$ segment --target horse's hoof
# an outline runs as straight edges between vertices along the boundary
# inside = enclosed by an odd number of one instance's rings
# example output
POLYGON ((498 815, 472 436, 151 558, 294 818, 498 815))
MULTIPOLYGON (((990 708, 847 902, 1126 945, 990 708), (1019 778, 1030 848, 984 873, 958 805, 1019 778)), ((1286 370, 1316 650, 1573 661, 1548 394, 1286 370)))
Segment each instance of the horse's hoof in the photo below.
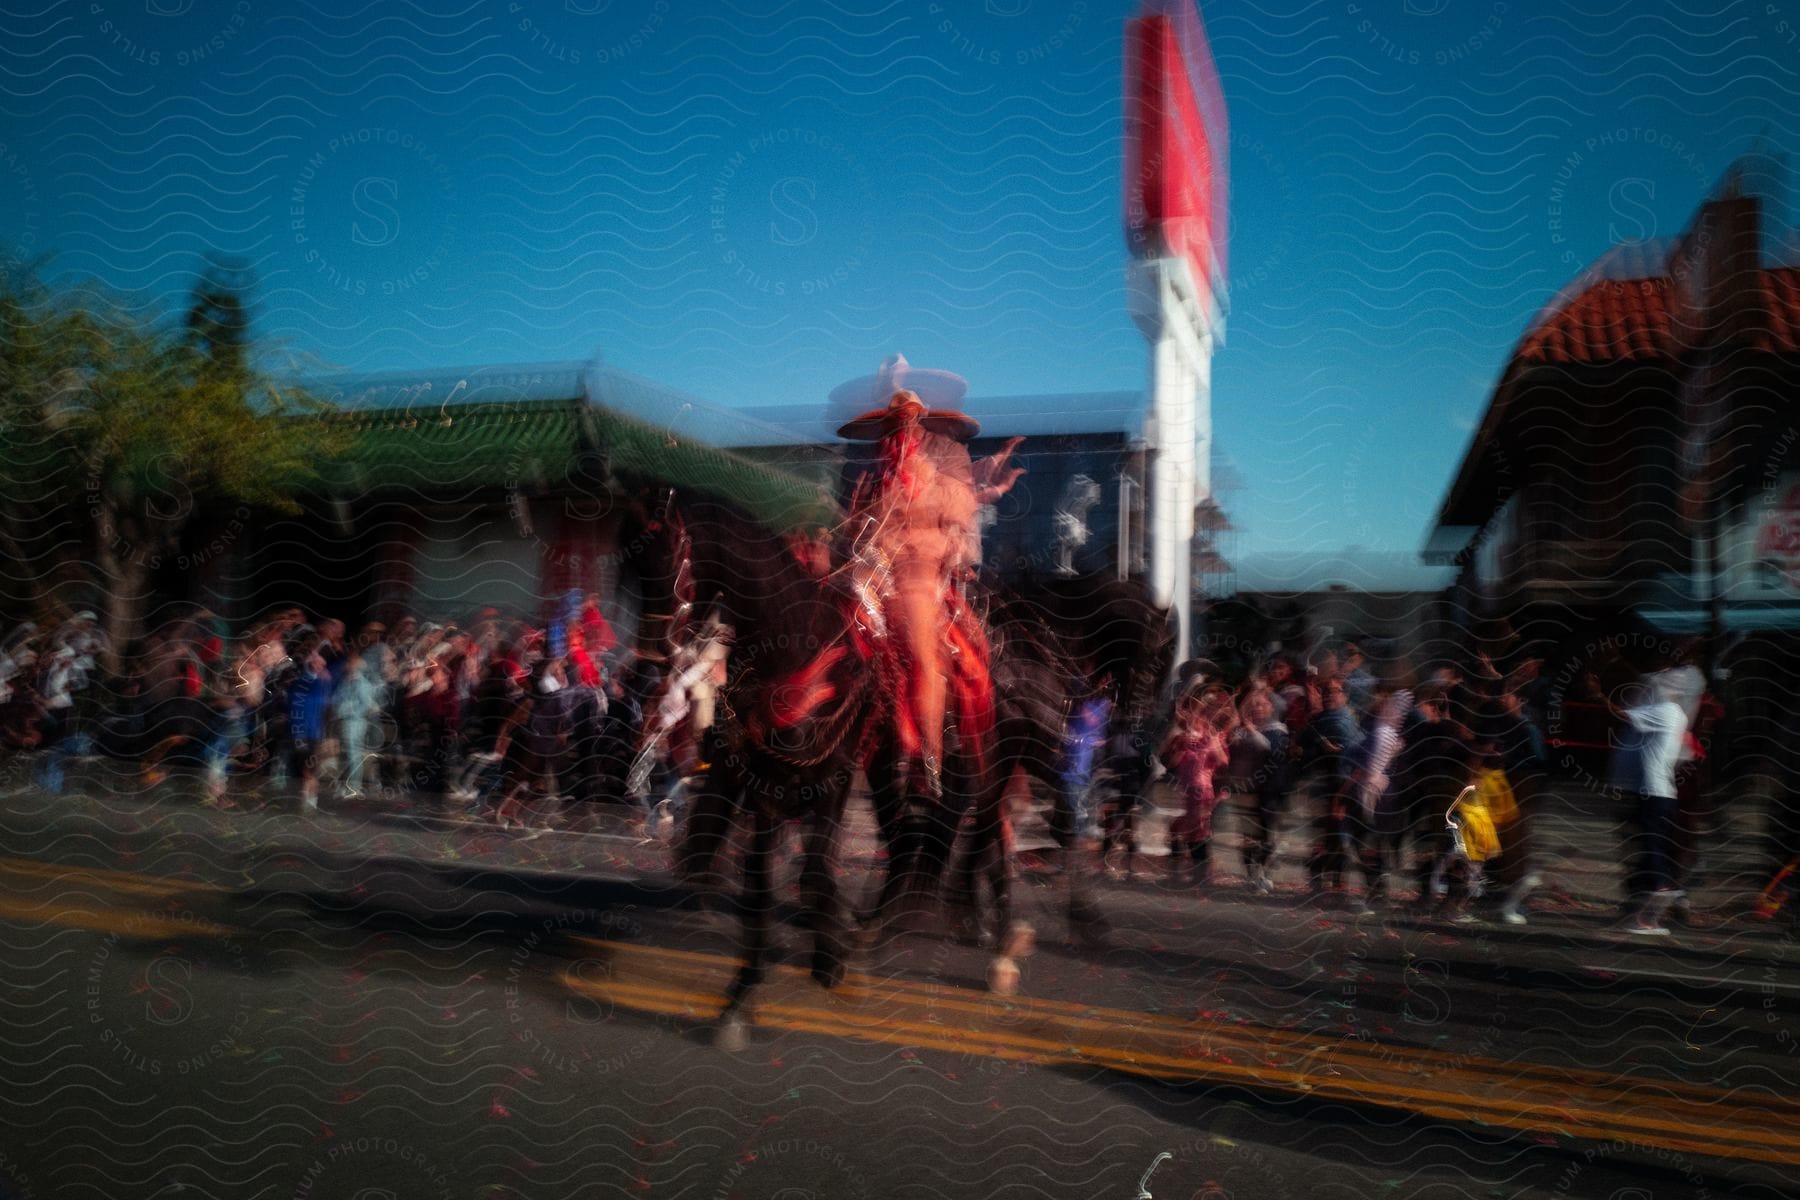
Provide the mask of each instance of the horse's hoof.
POLYGON ((814 956, 811 972, 813 979, 826 989, 834 989, 845 981, 846 968, 841 956, 832 954, 819 953, 814 956))
POLYGON ((715 1031, 714 1046, 727 1053, 736 1054, 747 1050, 749 1042, 748 1025, 742 1018, 734 1015, 723 1018, 715 1031))
POLYGON ((956 921, 952 928, 953 939, 960 945, 985 949, 993 949, 997 941, 994 935, 978 917, 965 917, 956 921))

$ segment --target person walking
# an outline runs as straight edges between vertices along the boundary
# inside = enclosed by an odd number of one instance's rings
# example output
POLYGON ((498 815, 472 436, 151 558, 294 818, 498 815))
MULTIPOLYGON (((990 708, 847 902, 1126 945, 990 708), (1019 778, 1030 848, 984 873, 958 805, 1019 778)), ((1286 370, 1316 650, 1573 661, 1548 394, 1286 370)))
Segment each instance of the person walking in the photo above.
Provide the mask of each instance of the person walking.
POLYGON ((1345 682, 1334 677, 1325 677, 1321 689, 1322 710, 1310 723, 1304 736, 1307 757, 1316 767, 1319 810, 1318 835, 1309 868, 1309 879, 1314 892, 1340 889, 1345 865, 1350 856, 1346 806, 1351 764, 1364 737, 1355 711, 1350 707, 1345 682))
POLYGON ((1111 678, 1107 677, 1097 682, 1090 693, 1075 703, 1066 724, 1059 767, 1060 791, 1059 803, 1066 815, 1059 823, 1071 833, 1066 846, 1081 847, 1096 839, 1099 832, 1099 817, 1094 791, 1094 775, 1097 758, 1104 744, 1112 707, 1110 696, 1111 678))
POLYGON ((326 721, 331 693, 330 679, 324 658, 315 648, 307 657, 298 673, 288 686, 286 695, 287 729, 290 751, 290 767, 299 789, 300 810, 304 813, 317 812, 319 755, 327 732, 326 721))
MULTIPOLYGON (((557 795, 557 771, 568 740, 571 710, 563 658, 543 658, 533 671, 529 691, 529 709, 523 725, 514 732, 526 738, 526 752, 515 761, 519 768, 509 782, 508 793, 495 815, 502 827, 528 828, 527 809, 533 799, 546 804, 557 795)), ((547 812, 527 836, 535 839, 551 830, 547 812)))
POLYGON ((1251 827, 1243 851, 1246 874, 1251 886, 1264 895, 1273 894, 1274 886, 1268 875, 1268 863, 1272 853, 1274 826, 1285 803, 1290 767, 1290 736, 1286 725, 1276 714, 1274 698, 1269 692, 1256 692, 1245 701, 1243 719, 1231 735, 1229 776, 1233 790, 1249 800, 1251 827))
POLYGON ((360 798, 364 787, 370 733, 380 718, 385 687, 371 663, 368 650, 354 647, 346 657, 343 675, 333 698, 343 756, 343 769, 339 785, 340 799, 360 798))
POLYGON ((1346 823, 1353 829, 1365 882, 1361 910, 1364 915, 1373 913, 1389 866, 1400 868, 1400 852, 1405 832, 1405 816, 1394 774, 1396 761, 1405 744, 1401 726, 1414 708, 1412 691, 1380 683, 1370 694, 1376 712, 1371 728, 1350 759, 1346 823))
POLYGON ((415 766, 414 779, 419 791, 429 796, 442 796, 451 783, 451 767, 459 748, 462 708, 445 655, 433 652, 425 661, 422 680, 414 685, 414 694, 409 697, 414 736, 423 742, 421 761, 415 766))
POLYGON ((1470 778, 1472 731, 1451 715, 1452 675, 1442 675, 1418 689, 1416 708, 1400 727, 1403 748, 1392 771, 1399 784, 1403 825, 1396 851, 1404 857, 1406 837, 1412 840, 1418 904, 1425 907, 1431 903, 1430 882, 1434 867, 1448 848, 1448 832, 1443 815, 1470 778))
POLYGON ((1503 843, 1500 879, 1508 888, 1499 913, 1504 922, 1516 925, 1527 924, 1523 905, 1542 880, 1535 861, 1534 820, 1544 786, 1545 770, 1548 757, 1545 742, 1519 691, 1508 689, 1501 691, 1491 729, 1491 740, 1498 750, 1498 763, 1513 791, 1517 815, 1503 843))
POLYGON ((1195 883, 1207 883, 1213 813, 1217 802, 1216 775, 1229 763, 1225 737, 1236 717, 1228 696, 1211 697, 1207 689, 1197 688, 1184 695, 1176 709, 1176 722, 1158 754, 1164 766, 1176 775, 1184 811, 1170 825, 1171 875, 1178 878, 1186 867, 1184 855, 1192 862, 1195 883))
POLYGON ((1687 727, 1686 715, 1674 696, 1674 680, 1654 677, 1634 687, 1626 707, 1610 706, 1622 726, 1611 766, 1611 785, 1635 810, 1634 846, 1627 846, 1627 862, 1636 857, 1642 859, 1641 891, 1628 901, 1634 911, 1626 930, 1637 935, 1664 936, 1670 932, 1662 922, 1670 906, 1685 894, 1675 885, 1674 829, 1677 801, 1675 773, 1687 727))

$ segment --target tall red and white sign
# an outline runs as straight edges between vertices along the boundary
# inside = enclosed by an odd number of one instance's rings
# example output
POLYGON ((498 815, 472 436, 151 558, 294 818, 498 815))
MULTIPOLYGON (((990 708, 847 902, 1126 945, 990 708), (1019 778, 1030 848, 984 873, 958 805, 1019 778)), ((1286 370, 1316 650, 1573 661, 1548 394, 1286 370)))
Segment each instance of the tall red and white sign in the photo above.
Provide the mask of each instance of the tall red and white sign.
POLYGON ((1132 316, 1150 344, 1150 408, 1144 436, 1152 455, 1148 521, 1151 591, 1178 615, 1177 661, 1187 658, 1191 639, 1192 558, 1195 505, 1211 496, 1211 356, 1223 337, 1227 274, 1228 129, 1222 91, 1194 0, 1148 0, 1126 27, 1124 209, 1127 242, 1131 252, 1127 280, 1132 316))
POLYGON ((1196 282, 1223 296, 1228 264, 1229 136, 1224 99, 1200 18, 1191 0, 1151 0, 1142 14, 1128 23, 1125 42, 1125 218, 1128 243, 1135 257, 1146 259, 1173 257, 1186 262, 1196 282))

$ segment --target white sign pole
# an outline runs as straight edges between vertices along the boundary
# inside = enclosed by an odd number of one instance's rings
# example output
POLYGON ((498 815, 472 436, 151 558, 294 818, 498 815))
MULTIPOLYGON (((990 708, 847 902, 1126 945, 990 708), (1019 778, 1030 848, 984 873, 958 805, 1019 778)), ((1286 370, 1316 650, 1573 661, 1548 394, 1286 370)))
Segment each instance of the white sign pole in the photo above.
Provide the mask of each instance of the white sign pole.
POLYGON ((1178 623, 1174 663, 1186 661, 1192 648, 1193 546, 1195 506, 1210 495, 1211 415, 1211 358, 1219 331, 1214 316, 1219 310, 1209 289, 1203 292, 1184 258, 1133 259, 1127 268, 1131 313, 1150 345, 1149 405, 1144 438, 1151 453, 1151 479, 1146 514, 1150 551, 1149 584, 1154 601, 1174 610, 1178 623))

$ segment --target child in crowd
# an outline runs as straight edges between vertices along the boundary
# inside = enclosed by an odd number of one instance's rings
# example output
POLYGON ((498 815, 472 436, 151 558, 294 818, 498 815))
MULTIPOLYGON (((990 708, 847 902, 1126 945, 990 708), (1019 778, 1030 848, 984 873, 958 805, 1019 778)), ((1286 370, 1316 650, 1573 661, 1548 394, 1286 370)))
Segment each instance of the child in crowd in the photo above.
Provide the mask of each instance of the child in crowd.
POLYGON ((363 648, 354 648, 349 652, 341 680, 332 703, 338 720, 343 756, 343 771, 340 783, 340 793, 343 798, 359 798, 364 787, 370 730, 380 718, 383 687, 378 676, 370 670, 368 655, 363 648))
POLYGON ((326 736, 326 718, 331 689, 325 660, 315 647, 307 656, 297 677, 289 684, 287 694, 288 736, 291 749, 290 765, 300 791, 300 807, 303 812, 317 812, 319 754, 326 736))
POLYGON ((1345 807, 1345 824, 1356 831, 1355 841, 1360 848, 1365 885, 1361 908, 1365 914, 1374 912, 1374 903, 1383 891, 1383 879, 1390 867, 1398 867, 1406 817, 1394 775, 1397 759, 1405 744, 1401 725, 1414 708, 1412 691, 1378 683, 1369 696, 1376 716, 1370 729, 1351 757, 1345 807))
POLYGON ((1279 812, 1284 805, 1289 774, 1290 738, 1286 724, 1277 717, 1274 693, 1257 690, 1244 701, 1243 720, 1232 733, 1229 746, 1231 788, 1251 800, 1252 833, 1244 848, 1246 873, 1253 887, 1265 895, 1275 890, 1266 870, 1272 851, 1274 828, 1279 812))
POLYGON ((1184 852, 1194 865, 1196 882, 1206 884, 1213 814, 1217 802, 1216 775, 1228 762, 1225 738, 1235 720, 1235 711, 1227 694, 1202 688, 1189 691, 1177 705, 1175 723, 1159 754, 1162 764, 1176 776, 1183 810, 1170 827, 1171 873, 1178 876, 1184 870, 1184 852))
POLYGON ((1485 864, 1500 855, 1503 830, 1518 816, 1512 790, 1500 765, 1498 748, 1490 744, 1483 747, 1471 780, 1452 803, 1445 817, 1451 836, 1450 845, 1435 861, 1429 883, 1429 894, 1436 902, 1448 901, 1453 877, 1460 876, 1465 895, 1461 904, 1454 903, 1454 919, 1462 924, 1477 920, 1467 904, 1480 900, 1485 891, 1485 864))

